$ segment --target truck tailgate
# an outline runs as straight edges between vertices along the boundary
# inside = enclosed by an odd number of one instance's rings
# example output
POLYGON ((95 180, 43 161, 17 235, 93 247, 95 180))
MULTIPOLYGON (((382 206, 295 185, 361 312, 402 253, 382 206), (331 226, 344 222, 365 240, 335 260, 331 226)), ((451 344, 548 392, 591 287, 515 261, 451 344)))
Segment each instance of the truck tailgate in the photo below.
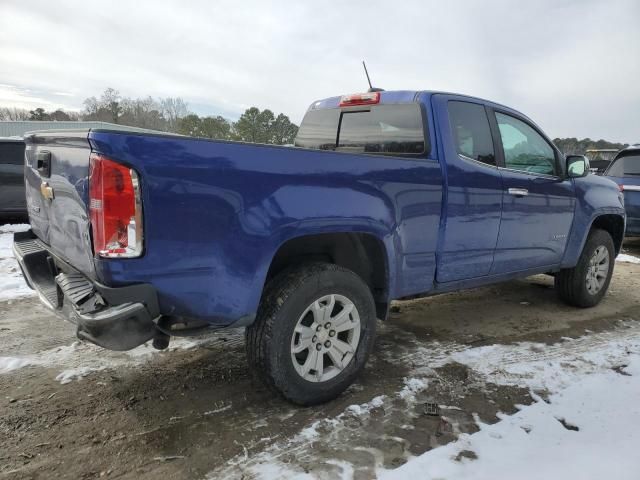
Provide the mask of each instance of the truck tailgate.
POLYGON ((79 130, 38 132, 25 136, 26 149, 25 158, 26 165, 25 176, 27 206, 32 230, 50 249, 56 255, 91 278, 95 278, 95 269, 92 250, 88 209, 88 180, 90 160, 90 146, 88 140, 88 130, 79 130))

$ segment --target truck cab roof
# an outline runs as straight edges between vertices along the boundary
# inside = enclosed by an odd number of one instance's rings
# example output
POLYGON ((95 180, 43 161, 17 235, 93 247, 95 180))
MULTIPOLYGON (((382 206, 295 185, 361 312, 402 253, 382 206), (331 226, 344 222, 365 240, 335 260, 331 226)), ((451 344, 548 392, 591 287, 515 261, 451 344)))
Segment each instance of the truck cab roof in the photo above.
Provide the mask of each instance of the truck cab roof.
MULTIPOLYGON (((431 97, 435 95, 445 95, 465 98, 470 101, 482 103, 493 107, 502 110, 515 113, 530 120, 527 116, 518 111, 499 103, 478 97, 460 93, 432 90, 393 90, 391 91, 381 91, 379 104, 393 104, 416 103, 422 100, 427 101, 431 97)), ((341 95, 313 101, 308 110, 336 108, 340 107, 340 102, 343 96, 341 95)))
POLYGON ((542 131, 530 118, 515 110, 500 104, 472 96, 446 92, 422 90, 401 90, 397 91, 373 91, 362 93, 355 93, 318 100, 310 105, 302 121, 294 146, 305 148, 356 153, 407 155, 420 155, 432 158, 434 154, 431 148, 436 139, 434 110, 439 102, 451 100, 476 104, 476 107, 488 108, 520 119, 534 126, 535 130, 542 131))

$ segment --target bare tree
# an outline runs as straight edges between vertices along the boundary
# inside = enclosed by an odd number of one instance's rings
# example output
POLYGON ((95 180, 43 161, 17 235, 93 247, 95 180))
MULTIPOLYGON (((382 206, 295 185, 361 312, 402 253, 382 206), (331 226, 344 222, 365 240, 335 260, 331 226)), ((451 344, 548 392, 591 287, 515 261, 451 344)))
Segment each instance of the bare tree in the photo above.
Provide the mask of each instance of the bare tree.
POLYGON ((20 109, 15 107, 0 107, 0 120, 5 121, 16 121, 27 120, 30 118, 30 114, 28 110, 24 109, 20 109))
POLYGON ((103 93, 100 100, 100 106, 109 112, 111 118, 110 120, 114 123, 118 123, 119 117, 122 112, 122 108, 120 104, 121 98, 119 91, 109 87, 103 93))
POLYGON ((86 120, 98 120, 99 114, 99 105, 98 101, 95 96, 91 96, 93 97, 86 98, 83 103, 84 104, 83 119, 86 120))
POLYGON ((179 97, 172 98, 171 96, 160 100, 161 110, 164 117, 168 123, 168 129, 171 131, 177 131, 179 120, 189 114, 187 103, 179 97))
POLYGON ((123 124, 158 130, 165 130, 167 123, 162 114, 160 103, 155 101, 150 95, 149 97, 135 99, 123 98, 121 102, 122 112, 120 122, 123 124))

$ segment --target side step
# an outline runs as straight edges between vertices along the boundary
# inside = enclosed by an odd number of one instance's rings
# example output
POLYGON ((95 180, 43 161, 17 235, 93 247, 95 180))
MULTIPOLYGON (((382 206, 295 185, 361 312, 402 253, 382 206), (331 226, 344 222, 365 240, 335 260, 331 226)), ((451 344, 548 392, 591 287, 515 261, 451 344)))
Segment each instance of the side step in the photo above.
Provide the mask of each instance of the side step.
POLYGON ((61 273, 56 276, 55 280, 65 298, 72 303, 75 309, 80 313, 89 313, 94 312, 106 306, 104 299, 98 294, 93 284, 81 274, 77 273, 61 273))
POLYGON ((54 264, 44 244, 29 231, 15 233, 13 249, 26 281, 30 288, 34 289, 39 295, 42 301, 51 309, 58 309, 62 304, 62 298, 58 293, 57 287, 54 278, 56 273, 54 264))

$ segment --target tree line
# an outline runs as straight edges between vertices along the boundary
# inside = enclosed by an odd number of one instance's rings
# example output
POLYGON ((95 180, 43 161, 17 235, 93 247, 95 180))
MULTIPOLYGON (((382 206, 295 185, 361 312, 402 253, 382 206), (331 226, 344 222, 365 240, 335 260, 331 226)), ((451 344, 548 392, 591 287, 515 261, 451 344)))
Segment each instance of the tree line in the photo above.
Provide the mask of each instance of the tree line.
MULTIPOLYGON (((220 116, 200 116, 190 111, 187 103, 179 97, 171 97, 155 99, 150 96, 139 98, 123 97, 120 92, 112 88, 107 88, 99 97, 91 96, 83 101, 84 109, 80 112, 72 112, 59 109, 48 112, 42 108, 31 110, 4 107, 0 107, 0 120, 35 120, 66 121, 95 120, 197 137, 283 145, 293 143, 299 127, 291 122, 288 116, 281 113, 277 115, 269 109, 261 110, 256 107, 249 108, 235 122, 220 116)), ((554 143, 564 154, 583 154, 589 149, 624 149, 628 144, 614 143, 603 140, 568 138, 555 138, 554 143)))
POLYGON ((261 110, 256 107, 248 108, 235 122, 220 116, 200 116, 190 111, 187 103, 179 97, 171 97, 155 99, 150 96, 139 98, 123 97, 120 92, 112 88, 108 88, 98 97, 93 96, 84 100, 82 112, 66 112, 60 109, 48 112, 42 108, 32 110, 4 107, 0 107, 0 120, 73 121, 100 121, 197 137, 282 145, 293 143, 299 127, 291 122, 288 116, 282 113, 276 114, 268 109, 261 110))
POLYGON ((566 155, 584 155, 587 150, 594 149, 614 149, 619 150, 627 147, 630 144, 614 143, 602 139, 598 140, 593 140, 589 138, 585 138, 581 140, 571 137, 573 138, 557 138, 553 140, 554 144, 566 155))
POLYGON ((54 110, 56 111, 47 112, 42 108, 37 108, 33 110, 29 110, 11 107, 0 107, 0 121, 14 121, 35 120, 40 121, 44 120, 63 121, 78 121, 82 119, 80 113, 76 112, 66 112, 60 109, 54 110))

